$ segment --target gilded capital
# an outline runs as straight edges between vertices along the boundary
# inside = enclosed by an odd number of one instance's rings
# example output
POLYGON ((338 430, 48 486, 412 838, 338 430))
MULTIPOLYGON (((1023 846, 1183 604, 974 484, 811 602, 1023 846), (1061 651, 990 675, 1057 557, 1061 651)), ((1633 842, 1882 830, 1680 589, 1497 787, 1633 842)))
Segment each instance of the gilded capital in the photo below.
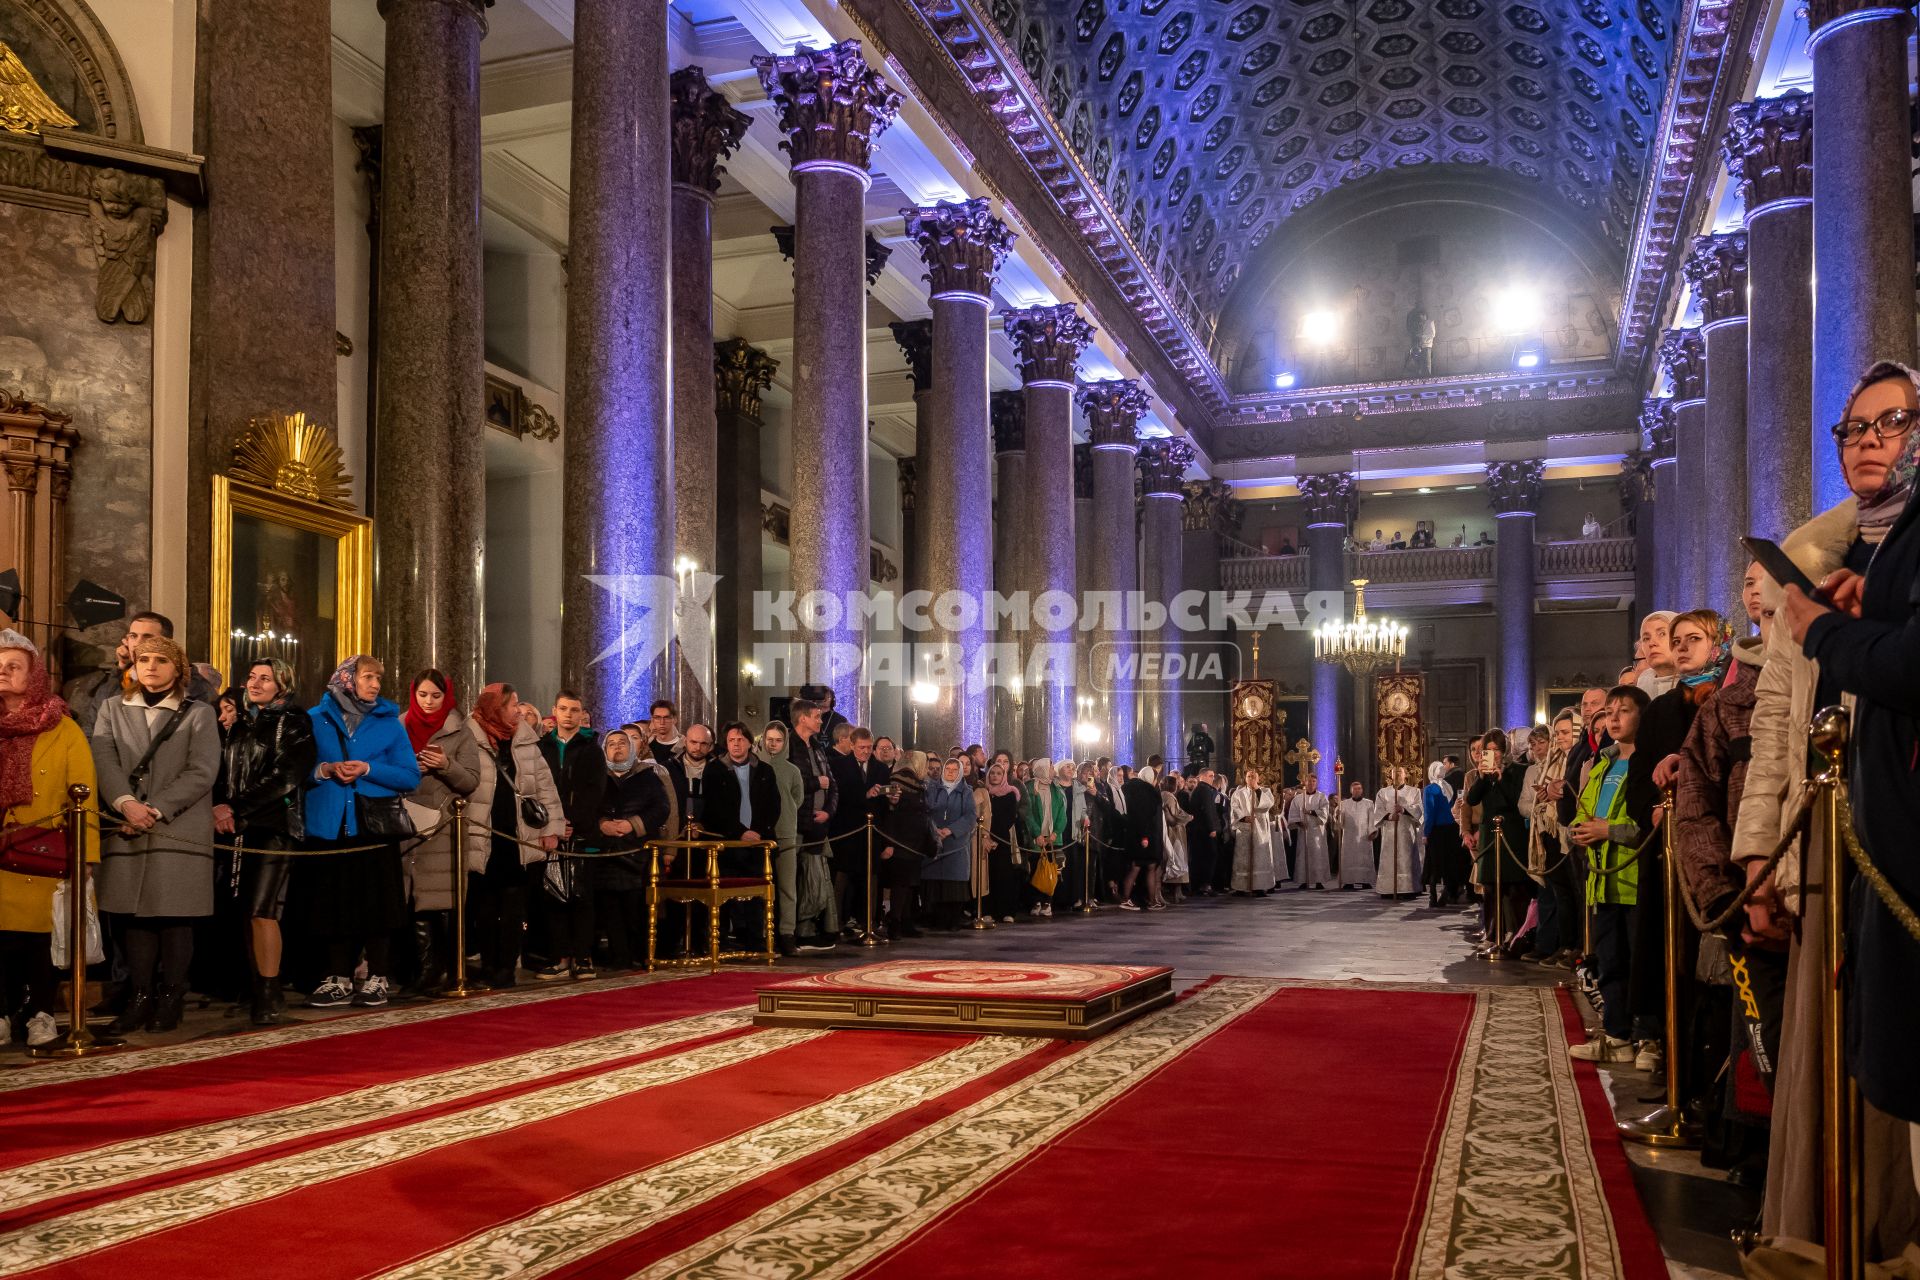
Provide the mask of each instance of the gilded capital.
POLYGON ((901 458, 897 463, 898 480, 901 508, 904 513, 910 514, 915 510, 917 495, 917 461, 913 458, 901 458))
POLYGON ((771 386, 778 362, 764 352, 739 339, 729 339, 715 343, 715 369, 718 410, 759 420, 762 410, 760 393, 771 386))
POLYGON ((1813 101, 1811 95, 1801 91, 1731 105, 1723 151, 1729 174, 1739 186, 1747 212, 1773 202, 1789 199, 1811 200, 1813 168, 1813 101))
POLYGON ((908 367, 907 374, 911 381, 916 395, 931 389, 932 383, 931 363, 932 341, 932 323, 929 318, 909 321, 893 321, 889 326, 907 361, 908 367))
POLYGON ((1675 428, 1671 399, 1649 397, 1644 402, 1638 421, 1644 451, 1650 463, 1673 458, 1675 454, 1675 428))
POLYGON ((1544 468, 1543 461, 1536 459, 1490 462, 1485 466, 1490 506, 1499 515, 1531 515, 1537 510, 1544 468))
POLYGON ((864 172, 869 168, 872 141, 893 121, 903 97, 864 61, 859 40, 848 40, 821 49, 801 47, 789 55, 758 55, 751 59, 768 96, 779 108, 779 126, 785 138, 781 144, 795 167, 822 162, 853 167, 864 172))
POLYGON ((1695 238, 1682 265, 1683 272, 1700 302, 1704 323, 1712 324, 1722 320, 1744 318, 1747 313, 1747 235, 1744 231, 1710 234, 1695 238))
POLYGON ((1333 472, 1302 476, 1298 484, 1309 524, 1337 524, 1344 528, 1350 527, 1357 509, 1357 491, 1354 474, 1348 472, 1333 472))
POLYGON ((1183 487, 1185 505, 1182 525, 1186 531, 1207 531, 1231 536, 1238 534, 1244 514, 1241 504, 1233 498, 1233 488, 1223 480, 1210 478, 1187 482, 1183 487))
POLYGON ((1672 386, 1673 398, 1677 403, 1703 399, 1705 395, 1704 339, 1698 327, 1664 330, 1660 341, 1659 358, 1672 386))
POLYGON ((947 292, 961 292, 987 297, 998 271, 1011 246, 1014 234, 992 214, 990 202, 983 197, 961 202, 941 202, 902 210, 908 236, 915 242, 927 270, 925 276, 935 297, 947 292))
POLYGON ((989 403, 992 434, 995 453, 1024 452, 1025 399, 1024 392, 1019 390, 1002 390, 991 393, 989 403))
POLYGON ((1020 362, 1023 381, 1029 383, 1049 381, 1071 384, 1075 382, 1078 356, 1096 332, 1093 326, 1080 316, 1074 304, 1038 306, 1003 312, 1003 328, 1020 362))
POLYGON ((671 178, 674 183, 686 185, 703 192, 717 191, 724 168, 722 162, 738 147, 749 126, 750 117, 733 107, 723 94, 713 88, 698 65, 675 70, 670 77, 671 119, 671 178))
POLYGON ((1137 420, 1150 405, 1150 398, 1136 379, 1108 379, 1081 384, 1077 394, 1077 402, 1088 420, 1090 442, 1095 446, 1138 447, 1137 420))
POLYGON ((1195 458, 1195 448, 1184 439, 1170 437, 1146 440, 1141 444, 1136 462, 1140 474, 1142 490, 1146 495, 1164 495, 1180 497, 1183 491, 1185 472, 1195 458))

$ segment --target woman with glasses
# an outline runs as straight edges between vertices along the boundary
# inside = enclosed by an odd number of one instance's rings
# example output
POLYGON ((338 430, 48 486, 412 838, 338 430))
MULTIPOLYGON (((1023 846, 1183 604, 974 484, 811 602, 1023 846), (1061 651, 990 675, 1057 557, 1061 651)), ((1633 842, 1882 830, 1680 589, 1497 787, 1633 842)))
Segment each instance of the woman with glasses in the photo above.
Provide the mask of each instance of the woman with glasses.
MULTIPOLYGON (((1769 878, 1761 871, 1793 812, 1807 764, 1806 728, 1819 708, 1836 704, 1849 685, 1862 693, 1856 741, 1874 741, 1903 721, 1913 733, 1912 683, 1920 661, 1899 646, 1903 618, 1910 616, 1916 553, 1910 506, 1915 450, 1914 418, 1920 402, 1912 369, 1881 362, 1862 377, 1832 433, 1851 497, 1807 522, 1781 543, 1784 551, 1848 616, 1826 620, 1826 609, 1770 581, 1764 585, 1763 607, 1778 609, 1757 683, 1750 727, 1750 759, 1730 856, 1759 887, 1748 902, 1745 940, 1789 948, 1762 1232, 1817 1241, 1822 1227, 1819 1028, 1827 981, 1821 908, 1825 853, 1816 823, 1804 844, 1791 844, 1769 878)), ((1912 1101, 1913 1082, 1889 1087, 1882 1069, 1884 1049, 1912 1043, 1914 978, 1908 978, 1905 1010, 1883 1007, 1885 964, 1861 965, 1860 946, 1872 951, 1875 929, 1868 923, 1866 938, 1849 938, 1852 971, 1874 975, 1850 995, 1848 1012, 1883 1018, 1882 1028, 1866 1038, 1877 1060, 1862 1062, 1869 1150, 1884 1150, 1898 1125, 1879 1106, 1912 1101)), ((1911 756, 1885 748, 1855 753, 1865 775, 1854 792, 1863 843, 1910 901, 1917 896, 1910 867, 1887 855, 1884 805, 1909 810, 1906 862, 1911 863, 1913 780, 1889 789, 1886 766, 1908 767, 1911 756)), ((1886 1207, 1887 1180, 1869 1169, 1869 1227, 1886 1207)))

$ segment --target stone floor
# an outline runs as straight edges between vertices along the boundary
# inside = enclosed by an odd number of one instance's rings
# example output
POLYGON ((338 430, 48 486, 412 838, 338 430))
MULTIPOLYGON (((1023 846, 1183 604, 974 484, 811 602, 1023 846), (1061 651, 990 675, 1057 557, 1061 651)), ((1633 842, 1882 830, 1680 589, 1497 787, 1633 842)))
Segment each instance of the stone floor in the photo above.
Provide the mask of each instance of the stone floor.
MULTIPOLYGON (((910 955, 932 959, 1079 960, 1171 965, 1182 987, 1216 974, 1341 981, 1440 982, 1468 985, 1552 985, 1569 975, 1524 963, 1492 964, 1471 959, 1465 936, 1473 917, 1459 908, 1429 909, 1423 899, 1388 901, 1368 891, 1282 893, 1268 898, 1195 899, 1161 913, 1136 913, 1105 909, 1090 917, 1072 916, 926 937, 871 949, 843 944, 831 955, 782 962, 779 969, 805 971, 910 955)), ((1637 1182, 1676 1277, 1705 1280, 1740 1274, 1730 1234, 1753 1220, 1759 1198, 1702 1166, 1692 1153, 1658 1152, 1630 1146, 1637 1182)), ((142 1042, 173 1042, 246 1030, 246 1020, 227 1008, 210 1005, 191 1009, 179 1032, 140 1038, 142 1042)), ((1608 1072, 1617 1112, 1623 1117, 1643 1115, 1657 1086, 1648 1075, 1630 1068, 1608 1072)), ((0 1070, 27 1066, 22 1049, 0 1047, 0 1070)), ((337 1015, 296 1007, 288 1015, 305 1020, 337 1015)))

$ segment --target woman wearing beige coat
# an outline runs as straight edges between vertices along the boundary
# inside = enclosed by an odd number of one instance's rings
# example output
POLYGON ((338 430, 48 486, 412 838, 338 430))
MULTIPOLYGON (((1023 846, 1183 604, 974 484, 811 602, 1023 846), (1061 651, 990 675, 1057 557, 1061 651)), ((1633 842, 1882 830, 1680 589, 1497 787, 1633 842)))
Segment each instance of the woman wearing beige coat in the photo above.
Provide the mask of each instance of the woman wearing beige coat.
POLYGON ((474 871, 472 910, 487 981, 495 987, 514 986, 523 937, 528 894, 542 892, 543 872, 531 868, 546 861, 567 829, 560 796, 533 729, 519 714, 520 701, 511 685, 491 684, 484 689, 468 717, 469 729, 480 751, 480 779, 470 799, 467 855, 469 871, 474 871), (530 822, 525 801, 532 799, 545 809, 545 823, 530 822))

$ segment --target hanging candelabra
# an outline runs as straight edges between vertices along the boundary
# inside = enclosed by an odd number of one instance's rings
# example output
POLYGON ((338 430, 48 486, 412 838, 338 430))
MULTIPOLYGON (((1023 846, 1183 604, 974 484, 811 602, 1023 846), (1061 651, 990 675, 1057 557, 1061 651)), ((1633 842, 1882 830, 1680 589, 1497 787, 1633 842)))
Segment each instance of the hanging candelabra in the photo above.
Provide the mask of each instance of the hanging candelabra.
POLYGON ((1368 579, 1354 579, 1351 584, 1355 590, 1354 614, 1350 620, 1325 623, 1314 632, 1314 658, 1318 661, 1340 666, 1356 676, 1363 676, 1389 664, 1397 670, 1405 655, 1408 627, 1386 618, 1370 618, 1366 611, 1364 590, 1368 579))

